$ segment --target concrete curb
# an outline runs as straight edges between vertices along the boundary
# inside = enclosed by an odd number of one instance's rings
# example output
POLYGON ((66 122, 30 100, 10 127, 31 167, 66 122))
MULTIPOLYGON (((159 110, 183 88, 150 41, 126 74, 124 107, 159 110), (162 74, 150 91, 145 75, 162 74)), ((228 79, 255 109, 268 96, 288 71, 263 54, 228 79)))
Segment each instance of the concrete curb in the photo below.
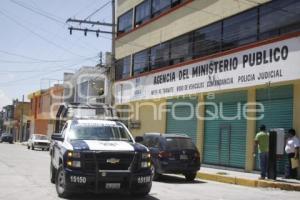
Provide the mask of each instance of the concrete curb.
POLYGON ((242 178, 231 176, 217 174, 202 172, 197 172, 197 177, 201 179, 206 180, 214 181, 223 183, 252 187, 272 188, 273 188, 290 191, 300 191, 300 184, 287 183, 279 182, 268 180, 257 180, 242 178))

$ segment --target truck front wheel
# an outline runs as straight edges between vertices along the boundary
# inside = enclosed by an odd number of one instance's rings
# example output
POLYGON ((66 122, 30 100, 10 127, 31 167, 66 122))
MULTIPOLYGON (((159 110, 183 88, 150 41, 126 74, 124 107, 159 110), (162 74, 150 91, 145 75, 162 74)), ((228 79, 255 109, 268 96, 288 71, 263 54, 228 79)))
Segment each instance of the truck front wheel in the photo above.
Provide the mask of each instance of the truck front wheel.
POLYGON ((58 196, 62 198, 66 198, 70 196, 70 192, 68 190, 68 182, 66 180, 66 175, 62 165, 58 168, 56 175, 55 183, 56 185, 56 189, 58 196))
POLYGON ((137 197, 144 197, 148 195, 151 190, 152 186, 152 183, 149 184, 148 183, 145 187, 132 191, 131 194, 132 196, 137 197))

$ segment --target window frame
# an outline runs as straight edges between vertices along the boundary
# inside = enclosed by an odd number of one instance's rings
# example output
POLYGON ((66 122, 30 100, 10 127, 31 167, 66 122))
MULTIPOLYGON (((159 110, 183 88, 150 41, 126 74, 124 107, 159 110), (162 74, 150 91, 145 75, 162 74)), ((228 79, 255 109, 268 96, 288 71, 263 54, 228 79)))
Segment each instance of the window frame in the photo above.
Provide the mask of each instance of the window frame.
POLYGON ((120 80, 125 79, 131 77, 132 73, 131 74, 132 70, 132 56, 130 55, 128 56, 127 56, 123 58, 118 60, 117 63, 115 73, 115 80, 120 80), (124 64, 126 59, 128 59, 129 64, 128 67, 129 72, 128 73, 124 73, 124 66, 125 66, 124 64), (118 74, 119 70, 119 66, 120 67, 118 62, 122 62, 121 67, 122 70, 121 74, 118 74), (123 76, 126 75, 125 77, 123 76))
MULTIPOLYGON (((134 54, 133 53, 132 60, 132 76, 133 76, 145 73, 146 72, 150 71, 150 51, 147 47, 147 49, 140 51, 134 54), (144 71, 139 71, 135 69, 135 63, 136 65, 135 60, 136 59, 135 56, 137 56, 139 54, 143 55, 141 54, 143 53, 147 54, 145 55, 146 59, 145 60, 145 64, 144 62, 145 66, 144 69, 147 69, 144 71)), ((141 69, 140 67, 139 69, 141 69)))
POLYGON ((141 25, 145 23, 150 20, 151 20, 152 16, 152 0, 145 0, 141 2, 141 3, 134 7, 134 26, 136 27, 141 25), (149 7, 149 15, 145 17, 139 21, 137 21, 137 9, 144 4, 146 4, 148 1, 149 7))
POLYGON ((172 7, 172 0, 151 0, 151 17, 153 18, 160 15, 165 12, 171 9, 172 7), (160 10, 154 11, 153 3, 156 1, 170 1, 170 2, 169 6, 166 6, 163 8, 158 9, 160 10))
POLYGON ((134 15, 134 10, 133 8, 129 10, 124 13, 118 17, 117 22, 117 33, 119 34, 123 34, 128 32, 132 30, 133 29, 134 21, 133 23, 134 15), (125 16, 129 14, 130 12, 131 14, 131 25, 128 25, 128 27, 125 27, 124 30, 120 30, 120 19, 125 16))
MULTIPOLYGON (((150 50, 150 71, 166 67, 170 65, 170 41, 166 41, 166 42, 161 43, 157 45, 153 46, 149 48, 150 50), (155 59, 155 63, 153 63, 153 49, 157 48, 158 47, 163 45, 166 45, 166 47, 164 48, 168 49, 168 52, 164 52, 168 55, 168 59, 167 60, 161 59, 163 60, 159 61, 158 60, 159 64, 157 64, 157 59, 155 59)), ((164 58, 165 55, 161 54, 162 56, 159 58, 164 58)))

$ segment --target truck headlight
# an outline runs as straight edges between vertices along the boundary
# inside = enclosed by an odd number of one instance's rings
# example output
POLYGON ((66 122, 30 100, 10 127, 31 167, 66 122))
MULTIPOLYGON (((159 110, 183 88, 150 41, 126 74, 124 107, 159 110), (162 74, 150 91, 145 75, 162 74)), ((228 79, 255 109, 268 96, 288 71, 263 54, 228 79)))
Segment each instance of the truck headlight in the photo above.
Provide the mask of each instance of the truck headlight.
POLYGON ((150 168, 151 166, 151 162, 149 161, 142 161, 141 164, 141 168, 150 168))
POLYGON ((142 158, 143 160, 148 159, 152 158, 151 157, 151 154, 149 153, 142 153, 142 158))
POLYGON ((68 167, 79 168, 81 167, 81 162, 79 161, 67 161, 67 165, 68 167))
POLYGON ((78 152, 69 151, 67 154, 68 157, 71 158, 80 158, 80 153, 78 152))

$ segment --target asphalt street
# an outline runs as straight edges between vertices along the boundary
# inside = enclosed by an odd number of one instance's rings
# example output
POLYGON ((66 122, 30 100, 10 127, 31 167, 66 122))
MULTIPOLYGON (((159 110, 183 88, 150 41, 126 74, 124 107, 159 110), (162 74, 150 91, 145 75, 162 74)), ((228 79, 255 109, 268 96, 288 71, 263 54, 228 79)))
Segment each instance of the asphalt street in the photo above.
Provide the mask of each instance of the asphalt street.
MULTIPOLYGON (((17 144, 8 144, 0 143, 0 200, 46 200, 59 199, 56 194, 54 185, 49 182, 49 153, 45 151, 35 151, 29 150, 24 146, 17 144)), ((283 191, 275 189, 255 188, 251 188, 227 184, 218 183, 198 180, 192 183, 186 183, 182 177, 178 176, 172 176, 168 175, 163 177, 161 181, 153 183, 153 187, 150 195, 144 198, 146 200, 221 200, 254 200, 277 199, 292 200, 299 199, 300 195, 300 192, 295 192, 283 191)), ((73 197, 73 199, 78 200, 92 199, 111 200, 124 199, 122 200, 132 199, 130 196, 113 194, 115 195, 101 195, 84 194, 73 197)))

